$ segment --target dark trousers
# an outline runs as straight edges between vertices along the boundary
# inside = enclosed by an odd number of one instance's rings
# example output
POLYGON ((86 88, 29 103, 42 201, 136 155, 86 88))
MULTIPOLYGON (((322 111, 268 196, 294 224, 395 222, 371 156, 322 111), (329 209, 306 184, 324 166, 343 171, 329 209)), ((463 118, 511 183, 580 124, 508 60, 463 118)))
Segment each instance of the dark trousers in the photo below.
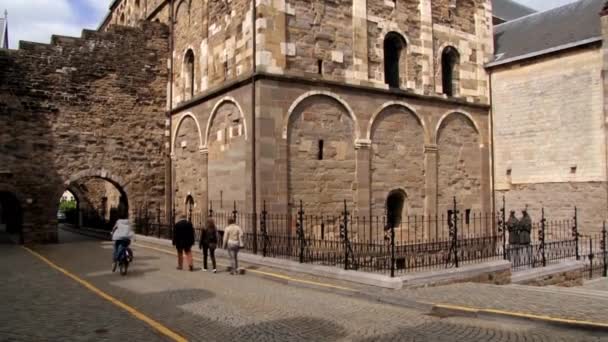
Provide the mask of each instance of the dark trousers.
POLYGON ((128 239, 123 239, 121 240, 116 240, 114 244, 113 262, 117 262, 119 256, 123 249, 128 247, 129 246, 131 241, 128 239))
POLYGON ((214 246, 207 246, 203 245, 202 247, 203 259, 203 265, 204 269, 207 269, 208 263, 207 264, 208 252, 211 258, 213 269, 216 269, 216 264, 215 251, 216 247, 214 246))

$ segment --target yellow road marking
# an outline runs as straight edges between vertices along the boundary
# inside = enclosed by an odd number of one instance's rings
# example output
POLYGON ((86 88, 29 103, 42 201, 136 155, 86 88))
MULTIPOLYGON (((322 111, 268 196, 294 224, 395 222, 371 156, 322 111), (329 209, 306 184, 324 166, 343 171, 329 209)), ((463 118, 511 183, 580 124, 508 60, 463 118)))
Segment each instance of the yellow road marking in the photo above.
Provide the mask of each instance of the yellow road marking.
POLYGON ((434 304, 435 307, 439 308, 443 308, 463 311, 467 312, 482 313, 490 313, 522 318, 533 319, 551 322, 590 326, 597 327, 608 328, 608 324, 588 321, 559 318, 543 315, 539 315, 494 309, 482 309, 462 306, 441 304, 434 304))
POLYGON ((187 339, 174 332, 160 323, 140 312, 136 309, 124 303, 102 291, 87 281, 80 278, 54 263, 42 255, 26 247, 22 247, 26 250, 46 263, 53 268, 79 283, 94 293, 131 314, 138 319, 146 323, 162 334, 177 342, 186 342, 187 339))
MULTIPOLYGON (((312 285, 329 288, 331 288, 355 292, 357 290, 350 288, 336 285, 325 283, 318 282, 295 278, 286 275, 263 271, 250 269, 247 269, 247 272, 255 273, 264 275, 276 278, 295 282, 312 285)), ((169 251, 165 249, 150 246, 138 243, 135 243, 137 246, 161 252, 167 254, 176 256, 176 252, 169 251)), ((200 258, 193 256, 193 259, 199 262, 201 262, 200 258)), ((227 265, 220 263, 217 265, 226 266, 227 265)))

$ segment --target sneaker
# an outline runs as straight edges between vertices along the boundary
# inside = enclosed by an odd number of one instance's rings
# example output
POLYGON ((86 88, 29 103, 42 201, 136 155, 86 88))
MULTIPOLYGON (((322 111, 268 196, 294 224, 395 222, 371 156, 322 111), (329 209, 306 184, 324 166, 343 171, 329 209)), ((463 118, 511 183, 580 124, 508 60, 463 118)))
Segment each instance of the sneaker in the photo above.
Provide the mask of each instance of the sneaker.
POLYGON ((217 273, 217 270, 215 269, 214 268, 212 272, 214 273, 217 273))
POLYGON ((207 269, 206 268, 202 268, 203 273, 204 272, 207 272, 207 269))
POLYGON ((115 262, 113 262, 112 267, 112 272, 116 272, 115 271, 117 267, 117 263, 115 262))

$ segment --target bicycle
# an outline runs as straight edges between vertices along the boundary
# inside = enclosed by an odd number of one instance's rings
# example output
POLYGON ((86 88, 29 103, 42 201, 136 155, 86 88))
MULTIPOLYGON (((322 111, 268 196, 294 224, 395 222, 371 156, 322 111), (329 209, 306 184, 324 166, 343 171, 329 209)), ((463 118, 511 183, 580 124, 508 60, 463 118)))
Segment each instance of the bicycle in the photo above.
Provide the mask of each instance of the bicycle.
MULTIPOLYGON (((129 247, 125 246, 119 246, 120 249, 117 260, 117 264, 119 269, 120 274, 124 277, 127 273, 129 265, 133 260, 133 253, 131 249, 129 247)), ((115 271, 114 268, 113 271, 115 271)))

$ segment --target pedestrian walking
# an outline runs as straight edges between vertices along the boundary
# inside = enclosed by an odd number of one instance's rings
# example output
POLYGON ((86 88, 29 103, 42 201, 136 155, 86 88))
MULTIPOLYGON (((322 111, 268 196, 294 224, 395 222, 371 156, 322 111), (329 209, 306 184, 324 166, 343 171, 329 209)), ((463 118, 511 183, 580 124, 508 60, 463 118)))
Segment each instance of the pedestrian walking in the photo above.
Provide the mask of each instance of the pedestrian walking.
POLYGON ((231 269, 230 274, 239 274, 238 261, 238 253, 240 248, 244 247, 243 240, 243 233, 240 227, 234 223, 236 222, 234 218, 230 218, 228 221, 229 226, 225 228, 223 239, 223 248, 228 250, 231 262, 231 269))
POLYGON ((206 225, 201 233, 201 235, 199 243, 199 247, 202 251, 203 257, 203 271, 208 271, 208 253, 211 259, 213 268, 213 273, 216 273, 216 265, 215 250, 217 246, 218 238, 218 234, 216 226, 214 221, 211 217, 206 221, 206 225))
POLYGON ((180 220, 176 223, 174 228, 173 243, 177 250, 178 264, 177 269, 179 270, 183 269, 183 255, 185 253, 188 264, 190 272, 194 270, 193 265, 193 259, 191 249, 195 242, 195 235, 193 226, 191 222, 189 221, 183 215, 180 216, 180 220))

